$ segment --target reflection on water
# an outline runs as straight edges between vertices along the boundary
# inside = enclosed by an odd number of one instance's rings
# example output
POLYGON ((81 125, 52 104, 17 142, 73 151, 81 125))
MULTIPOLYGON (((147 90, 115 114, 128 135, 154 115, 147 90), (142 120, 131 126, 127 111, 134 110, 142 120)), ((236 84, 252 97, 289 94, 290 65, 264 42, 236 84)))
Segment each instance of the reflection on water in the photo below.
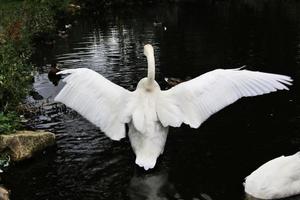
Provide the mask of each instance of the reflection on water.
MULTIPOLYGON (((169 181, 168 172, 165 170, 160 169, 160 170, 150 173, 142 173, 142 174, 135 172, 134 176, 131 178, 128 189, 128 195, 131 200, 166 200, 168 199, 181 200, 183 199, 176 189, 174 185, 169 181)), ((200 193, 200 198, 196 197, 190 198, 193 200, 213 200, 210 196, 204 193, 200 193)))
POLYGON ((67 39, 60 39, 53 48, 41 47, 35 60, 39 67, 33 86, 36 97, 28 97, 28 102, 37 106, 38 115, 32 119, 29 125, 35 129, 44 129, 54 132, 57 137, 57 145, 33 160, 13 166, 2 178, 3 184, 10 189, 13 200, 68 199, 72 200, 117 199, 182 199, 205 200, 244 199, 243 184, 244 178, 263 163, 272 158, 297 152, 300 146, 299 126, 300 122, 299 87, 300 30, 299 1, 261 0, 228 1, 204 0, 200 2, 162 5, 146 7, 138 7, 130 11, 126 10, 116 11, 106 15, 86 17, 72 28, 67 39), (138 81, 146 75, 146 60, 143 54, 143 46, 150 42, 155 48, 158 82, 165 88, 163 77, 172 77, 183 78, 193 77, 219 67, 228 68, 239 67, 246 64, 248 69, 287 74, 294 78, 295 84, 289 92, 280 92, 255 98, 244 99, 213 116, 198 129, 191 129, 185 126, 177 129, 171 128, 164 154, 159 158, 156 170, 145 173, 134 164, 135 158, 127 139, 117 142, 111 141, 98 129, 75 112, 60 104, 53 103, 53 99, 63 86, 61 81, 56 87, 48 80, 48 73, 51 62, 57 62, 63 69, 85 67, 95 70, 110 80, 130 90, 134 89, 138 81), (153 26, 154 21, 162 22, 164 26, 153 26))
POLYGON ((156 173, 144 174, 139 176, 135 174, 132 178, 129 185, 128 192, 129 196, 131 200, 147 200, 145 199, 152 200, 150 199, 164 200, 170 198, 180 199, 180 195, 175 191, 174 185, 168 182, 168 176, 167 172, 162 171, 158 173, 156 173))

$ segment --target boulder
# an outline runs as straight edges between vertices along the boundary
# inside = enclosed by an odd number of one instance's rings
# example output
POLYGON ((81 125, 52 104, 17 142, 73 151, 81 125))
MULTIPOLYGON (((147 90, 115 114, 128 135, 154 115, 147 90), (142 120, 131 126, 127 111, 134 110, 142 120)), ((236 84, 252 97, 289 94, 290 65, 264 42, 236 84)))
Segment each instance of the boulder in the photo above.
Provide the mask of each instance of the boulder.
POLYGON ((4 135, 0 135, 0 152, 6 152, 10 154, 11 160, 16 161, 18 161, 30 158, 37 152, 41 151, 47 147, 55 144, 55 136, 53 133, 41 131, 19 131, 17 132, 12 134, 4 135))
POLYGON ((0 200, 9 200, 9 193, 5 188, 0 186, 0 200))

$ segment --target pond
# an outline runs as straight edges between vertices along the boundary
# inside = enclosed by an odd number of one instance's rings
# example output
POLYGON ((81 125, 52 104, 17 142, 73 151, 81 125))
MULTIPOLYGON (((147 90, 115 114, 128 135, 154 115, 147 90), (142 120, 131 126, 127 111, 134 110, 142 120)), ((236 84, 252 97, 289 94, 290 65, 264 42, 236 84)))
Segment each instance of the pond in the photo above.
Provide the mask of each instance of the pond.
POLYGON ((124 9, 111 11, 104 15, 85 16, 76 21, 68 32, 68 37, 59 39, 52 47, 46 46, 40 48, 35 61, 39 67, 35 76, 34 89, 44 99, 36 100, 32 97, 28 97, 28 104, 32 104, 39 108, 39 115, 30 120, 28 127, 51 131, 57 135, 57 145, 33 159, 13 166, 2 177, 4 185, 11 190, 11 200, 61 200, 128 199, 133 200, 154 199, 163 200, 168 199, 205 200, 245 199, 243 186, 244 178, 266 161, 281 155, 290 155, 300 150, 300 114, 299 91, 300 59, 300 1, 262 0, 223 1, 204 0, 200 3, 190 2, 158 5, 146 7, 135 6, 124 9), (235 68, 246 65, 247 69, 290 75, 295 81, 290 91, 282 91, 258 97, 242 99, 209 118, 199 129, 192 129, 187 126, 170 129, 164 153, 159 159, 154 170, 145 171, 134 164, 135 157, 127 137, 119 142, 111 141, 97 128, 75 112, 60 104, 54 103, 53 99, 63 86, 62 81, 56 86, 48 80, 47 74, 51 63, 56 62, 64 69, 86 67, 95 70, 110 80, 130 90, 134 90, 138 81, 146 75, 146 59, 143 54, 143 46, 149 42, 155 48, 157 81, 164 90, 168 87, 164 81, 165 77, 187 78, 196 76, 217 68, 235 68))

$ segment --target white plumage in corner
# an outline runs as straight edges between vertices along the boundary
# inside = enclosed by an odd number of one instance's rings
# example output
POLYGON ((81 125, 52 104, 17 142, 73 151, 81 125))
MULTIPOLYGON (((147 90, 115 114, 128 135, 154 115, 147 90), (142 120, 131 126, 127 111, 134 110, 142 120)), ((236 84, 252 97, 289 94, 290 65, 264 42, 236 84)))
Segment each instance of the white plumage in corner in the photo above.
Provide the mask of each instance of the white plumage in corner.
POLYGON ((263 199, 278 199, 296 195, 300 193, 300 152, 290 156, 282 156, 274 159, 266 163, 260 167, 252 173, 246 178, 245 185, 245 192, 252 196, 256 198, 263 199))
POLYGON ((148 66, 148 76, 140 80, 135 91, 131 92, 111 82, 98 73, 86 68, 64 70, 57 74, 70 74, 63 81, 67 83, 54 100, 65 104, 79 113, 101 129, 107 136, 114 140, 119 140, 126 136, 125 129, 125 123, 129 124, 129 130, 128 135, 133 149, 136 155, 136 164, 147 169, 155 167, 157 156, 163 153, 169 126, 180 127, 183 122, 193 128, 198 128, 208 117, 230 104, 243 97, 260 95, 280 90, 289 89, 284 85, 291 85, 291 78, 287 76, 274 74, 235 69, 218 69, 204 74, 189 81, 180 84, 166 91, 161 91, 160 87, 155 80, 155 66, 154 51, 152 46, 148 44, 144 46, 144 53, 147 58, 148 66))

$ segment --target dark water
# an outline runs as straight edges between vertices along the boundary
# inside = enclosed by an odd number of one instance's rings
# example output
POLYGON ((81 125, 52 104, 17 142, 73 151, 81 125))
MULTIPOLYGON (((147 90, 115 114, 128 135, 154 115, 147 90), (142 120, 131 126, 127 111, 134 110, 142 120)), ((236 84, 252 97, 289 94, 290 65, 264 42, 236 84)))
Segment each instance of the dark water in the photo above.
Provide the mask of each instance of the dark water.
POLYGON ((33 87, 44 99, 39 101, 29 97, 28 102, 37 106, 40 114, 29 123, 32 128, 53 131, 57 137, 57 145, 36 158, 12 167, 4 174, 2 183, 11 190, 12 200, 66 200, 123 199, 142 200, 147 199, 226 200, 245 199, 242 185, 244 178, 263 163, 277 156, 292 154, 298 151, 300 146, 300 115, 299 92, 300 58, 300 2, 289 0, 273 0, 213 1, 203 0, 202 3, 185 3, 147 7, 134 7, 112 12, 103 16, 83 17, 69 32, 69 38, 58 40, 53 48, 45 47, 40 49, 36 61, 39 66, 33 87), (61 64, 63 68, 87 67, 97 71, 112 81, 130 90, 134 89, 138 81, 146 75, 146 60, 142 52, 145 43, 151 43, 155 49, 157 68, 157 81, 165 88, 164 77, 194 77, 215 68, 233 68, 247 65, 248 69, 291 75, 295 81, 291 90, 253 98, 243 99, 214 115, 198 129, 191 129, 186 126, 179 128, 171 128, 164 153, 160 158, 154 170, 145 172, 134 164, 135 159, 128 140, 124 139, 120 142, 112 142, 99 130, 80 116, 62 105, 53 103, 53 98, 59 91, 63 85, 54 86, 47 78, 47 71, 51 62, 55 61, 61 64), (163 22, 163 26, 153 26, 155 20, 163 22))

